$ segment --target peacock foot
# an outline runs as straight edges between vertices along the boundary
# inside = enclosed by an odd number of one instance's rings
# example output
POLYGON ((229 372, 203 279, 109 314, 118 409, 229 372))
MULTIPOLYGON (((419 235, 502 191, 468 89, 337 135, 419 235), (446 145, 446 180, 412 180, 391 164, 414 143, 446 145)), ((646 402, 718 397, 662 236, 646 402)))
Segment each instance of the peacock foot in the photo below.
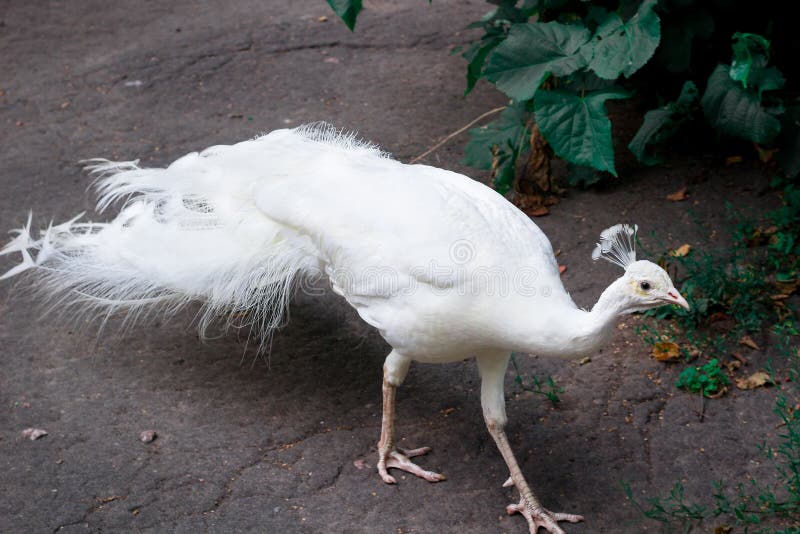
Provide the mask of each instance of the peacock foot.
POLYGON ((379 453, 378 470, 381 477, 385 483, 392 484, 396 484, 397 480, 392 476, 388 474, 388 469, 393 468, 403 470, 431 482, 443 481, 447 478, 443 475, 435 472, 425 470, 410 460, 410 458, 426 454, 431 451, 431 447, 423 447, 409 450, 400 448, 395 448, 383 450, 379 446, 379 453))
MULTIPOLYGON (((537 534, 540 527, 544 528, 548 532, 552 534, 566 534, 565 531, 558 526, 558 522, 563 521, 574 523, 579 522, 584 520, 583 516, 574 514, 560 513, 555 513, 540 507, 534 507, 522 496, 518 504, 509 504, 506 508, 507 513, 511 515, 518 513, 522 514, 526 519, 529 526, 530 534, 537 534)), ((510 478, 503 486, 506 487, 513 485, 510 478)))

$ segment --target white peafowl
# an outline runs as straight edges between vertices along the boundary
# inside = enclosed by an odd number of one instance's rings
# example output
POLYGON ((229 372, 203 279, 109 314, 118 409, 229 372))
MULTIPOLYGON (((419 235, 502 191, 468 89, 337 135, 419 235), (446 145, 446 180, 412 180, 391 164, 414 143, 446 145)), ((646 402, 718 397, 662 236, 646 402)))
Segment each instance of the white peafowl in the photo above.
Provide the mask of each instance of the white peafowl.
POLYGON ((265 340, 281 323, 293 289, 305 277, 321 275, 392 347, 383 367, 383 412, 377 469, 384 483, 397 483, 388 470, 400 469, 434 483, 446 477, 424 469, 410 459, 431 451, 427 446, 407 451, 396 446, 394 423, 396 389, 404 380, 411 362, 445 363, 475 356, 481 377, 481 401, 485 422, 511 473, 506 485, 516 485, 521 499, 506 510, 526 517, 531 534, 541 527, 552 533, 562 533, 558 521, 581 522, 580 515, 552 512, 543 507, 524 478, 505 433, 504 376, 512 351, 573 359, 595 351, 610 338, 617 316, 670 303, 689 308, 663 269, 648 261, 635 261, 635 227, 619 224, 604 231, 592 257, 606 259, 626 269, 622 277, 610 284, 590 312, 577 307, 563 287, 552 248, 542 230, 497 192, 463 175, 429 166, 402 164, 371 145, 322 124, 276 131, 232 146, 216 146, 180 158, 166 168, 141 168, 136 161, 91 160, 89 169, 98 179, 98 212, 120 202, 120 212, 108 223, 77 222, 80 217, 42 231, 38 239, 32 238, 30 221, 0 253, 20 252, 23 260, 0 279, 31 270, 30 287, 43 294, 57 311, 72 306, 99 316, 121 309, 136 316, 159 305, 172 313, 191 301, 201 301, 200 333, 214 318, 227 318, 229 325, 247 315, 253 331, 265 340))

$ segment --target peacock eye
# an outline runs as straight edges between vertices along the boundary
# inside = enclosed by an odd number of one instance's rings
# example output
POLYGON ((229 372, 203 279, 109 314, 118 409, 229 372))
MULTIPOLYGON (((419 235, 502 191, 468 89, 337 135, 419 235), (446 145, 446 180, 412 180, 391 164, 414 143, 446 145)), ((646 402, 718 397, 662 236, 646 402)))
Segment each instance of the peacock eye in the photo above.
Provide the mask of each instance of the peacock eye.
POLYGON ((645 291, 646 291, 650 290, 651 286, 649 282, 645 281, 642 281, 640 284, 640 288, 645 291))

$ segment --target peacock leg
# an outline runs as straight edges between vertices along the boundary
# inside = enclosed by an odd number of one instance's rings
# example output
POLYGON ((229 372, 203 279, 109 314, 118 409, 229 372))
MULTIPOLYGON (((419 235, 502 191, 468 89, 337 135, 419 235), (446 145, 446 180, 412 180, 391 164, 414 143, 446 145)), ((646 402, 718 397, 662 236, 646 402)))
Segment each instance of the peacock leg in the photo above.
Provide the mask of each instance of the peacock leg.
POLYGON ((578 522, 584 519, 579 515, 550 512, 542 506, 528 485, 521 471, 511 448, 504 428, 507 421, 503 385, 505 373, 511 354, 498 355, 477 357, 477 361, 481 377, 481 401, 486 425, 507 465, 511 476, 504 486, 514 485, 520 493, 520 503, 507 505, 506 511, 510 514, 520 513, 527 519, 531 534, 536 534, 541 526, 552 534, 565 534, 558 525, 558 521, 578 522))
POLYGON ((383 392, 383 406, 381 436, 378 446, 379 458, 377 467, 380 475, 384 482, 394 484, 398 481, 388 473, 388 469, 395 468, 408 472, 431 482, 445 480, 445 476, 434 472, 425 470, 410 460, 411 458, 425 454, 430 451, 430 447, 423 447, 409 450, 396 447, 394 429, 396 388, 404 381, 410 365, 410 359, 403 357, 393 350, 388 356, 384 365, 383 392))

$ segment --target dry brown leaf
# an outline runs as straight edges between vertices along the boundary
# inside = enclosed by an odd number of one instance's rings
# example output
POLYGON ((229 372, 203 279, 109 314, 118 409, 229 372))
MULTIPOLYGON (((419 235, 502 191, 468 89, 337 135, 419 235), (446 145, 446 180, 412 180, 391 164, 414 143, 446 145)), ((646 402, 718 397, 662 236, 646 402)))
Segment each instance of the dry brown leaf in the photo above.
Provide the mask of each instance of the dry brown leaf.
POLYGON ((567 269, 568 268, 564 265, 559 264, 558 267, 559 274, 563 274, 567 269))
POLYGON ((530 149, 528 158, 525 164, 523 174, 520 178, 520 190, 526 193, 537 192, 547 192, 552 191, 552 179, 551 162, 552 150, 540 132, 538 125, 534 124, 532 128, 529 143, 530 149))
POLYGON ((729 315, 721 311, 716 311, 711 314, 708 318, 708 323, 712 323, 730 320, 731 318, 729 315))
POLYGON ((685 200, 688 197, 687 192, 687 187, 685 186, 680 189, 666 196, 667 199, 674 202, 681 201, 685 200))
POLYGON ((762 163, 768 163, 773 160, 773 157, 777 149, 773 148, 768 149, 760 146, 754 143, 754 145, 758 154, 759 158, 762 163))
POLYGON ((763 386, 767 384, 771 384, 772 380, 769 374, 763 371, 758 371, 747 377, 735 379, 736 387, 743 390, 748 390, 763 386))
POLYGON ((689 361, 696 359, 702 354, 702 351, 697 347, 693 345, 690 345, 686 348, 688 349, 688 353, 689 361))
POLYGON ((532 217, 540 217, 549 214, 549 209, 544 206, 539 206, 525 211, 526 214, 532 217))
POLYGON ((654 343, 652 353, 654 359, 664 362, 670 362, 680 360, 680 351, 678 346, 676 343, 665 341, 654 343))
POLYGON ((731 352, 731 356, 737 360, 743 365, 747 365, 749 363, 747 359, 747 358, 736 352, 733 352, 732 354, 731 352))
POLYGON ((726 363, 725 362, 725 367, 730 371, 728 372, 733 372, 738 369, 742 366, 742 362, 737 360, 733 360, 726 363))
POLYGON ((722 525, 714 528, 713 534, 728 534, 733 531, 733 527, 726 525, 722 525))
POLYGON ((773 225, 768 227, 756 227, 747 239, 747 247, 753 247, 760 246, 766 244, 769 239, 777 232, 777 227, 773 225))
POLYGON ((789 281, 777 281, 773 284, 780 292, 779 294, 788 297, 799 289, 800 289, 800 279, 789 281))
POLYGON ((670 256, 677 257, 683 257, 687 255, 691 250, 691 246, 688 244, 684 244, 674 250, 670 251, 670 256))
POLYGON ((743 336, 739 341, 740 344, 748 347, 754 350, 760 350, 760 348, 750 336, 743 336))

